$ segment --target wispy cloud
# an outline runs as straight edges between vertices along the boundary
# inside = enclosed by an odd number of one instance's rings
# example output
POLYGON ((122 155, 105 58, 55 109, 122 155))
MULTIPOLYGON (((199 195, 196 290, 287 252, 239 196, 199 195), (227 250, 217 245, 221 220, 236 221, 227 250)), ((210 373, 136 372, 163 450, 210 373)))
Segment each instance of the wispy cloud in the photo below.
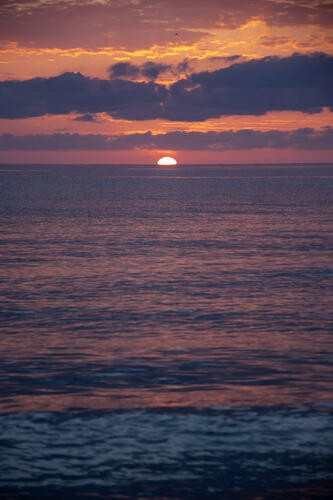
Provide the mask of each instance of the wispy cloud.
POLYGON ((154 2, 147 0, 134 1, 130 0, 2 0, 0 6, 0 41, 11 41, 26 46, 69 48, 93 48, 111 46, 116 47, 125 46, 130 49, 150 47, 158 43, 171 43, 178 32, 183 43, 191 43, 206 36, 209 31, 221 27, 225 29, 237 29, 254 20, 263 22, 267 25, 277 27, 310 25, 330 28, 333 23, 333 15, 332 2, 321 0, 302 0, 298 1, 272 0, 257 0, 253 3, 246 0, 174 0, 161 0, 154 2))

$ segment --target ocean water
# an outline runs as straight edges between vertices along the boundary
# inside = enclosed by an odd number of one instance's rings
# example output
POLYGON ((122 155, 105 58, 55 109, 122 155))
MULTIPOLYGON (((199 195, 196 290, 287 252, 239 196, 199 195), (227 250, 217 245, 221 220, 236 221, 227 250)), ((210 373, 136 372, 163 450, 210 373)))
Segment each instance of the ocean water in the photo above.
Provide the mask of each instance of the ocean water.
POLYGON ((0 498, 176 499, 181 500, 328 498, 333 493, 332 302, 333 260, 333 165, 174 166, 170 167, 109 165, 0 165, 0 324, 0 498))

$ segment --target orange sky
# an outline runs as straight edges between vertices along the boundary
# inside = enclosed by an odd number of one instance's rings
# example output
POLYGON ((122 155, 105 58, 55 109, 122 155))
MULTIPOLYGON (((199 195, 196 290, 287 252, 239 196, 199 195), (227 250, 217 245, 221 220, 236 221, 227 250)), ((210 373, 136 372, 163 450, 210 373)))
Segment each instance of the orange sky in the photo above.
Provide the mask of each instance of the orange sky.
MULTIPOLYGON (((110 73, 110 67, 122 62, 138 69, 136 74, 120 75, 122 79, 149 84, 152 79, 141 72, 145 63, 150 62, 165 68, 153 78, 154 84, 167 89, 180 80, 191 80, 191 75, 207 72, 215 74, 218 70, 264 58, 290 58, 296 53, 309 56, 320 52, 331 56, 333 52, 333 3, 325 0, 261 0, 250 2, 243 0, 183 0, 181 4, 174 0, 80 0, 30 0, 5 0, 0 3, 0 79, 3 83, 16 80, 26 81, 39 77, 44 80, 66 73, 81 73, 84 77, 104 81, 114 77, 110 73)), ((297 91, 294 98, 296 109, 281 109, 275 104, 256 113, 240 109, 223 114, 223 106, 220 116, 202 116, 197 110, 193 119, 187 108, 184 121, 171 115, 135 119, 135 113, 116 115, 107 111, 86 113, 67 107, 64 113, 59 94, 59 110, 24 113, 17 112, 0 117, 0 134, 11 134, 18 136, 52 134, 130 134, 150 132, 154 135, 177 131, 192 132, 256 130, 261 131, 294 131, 307 127, 319 131, 333 126, 332 104, 329 97, 310 110, 297 109, 297 91)), ((172 153, 182 162, 274 162, 333 161, 332 149, 326 146, 321 150, 317 147, 307 150, 297 146, 273 148, 266 147, 242 149, 212 150, 203 147, 201 151, 181 150, 179 144, 172 150, 145 149, 144 144, 133 149, 102 151, 61 150, 61 145, 57 151, 7 149, 6 142, 1 151, 1 162, 93 162, 151 163, 156 161, 160 153, 172 153)), ((14 94, 12 107, 20 108, 20 93, 14 94)), ((200 96, 193 99, 193 107, 200 107, 200 96)), ((312 96, 318 84, 314 83, 311 92, 312 96)), ((28 98, 33 109, 35 99, 28 98)), ((275 100, 281 99, 277 90, 275 100)), ((7 90, 0 89, 5 97, 7 90)), ((281 79, 281 90, 285 85, 281 79)))

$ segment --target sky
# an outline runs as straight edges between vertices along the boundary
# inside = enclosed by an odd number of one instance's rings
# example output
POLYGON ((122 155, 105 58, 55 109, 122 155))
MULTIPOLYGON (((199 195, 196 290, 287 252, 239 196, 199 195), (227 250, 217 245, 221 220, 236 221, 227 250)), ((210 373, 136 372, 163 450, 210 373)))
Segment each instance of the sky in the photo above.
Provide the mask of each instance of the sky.
POLYGON ((153 164, 162 156, 173 156, 181 163, 292 163, 333 161, 333 0, 158 0, 0 0, 0 163, 126 163, 153 164))

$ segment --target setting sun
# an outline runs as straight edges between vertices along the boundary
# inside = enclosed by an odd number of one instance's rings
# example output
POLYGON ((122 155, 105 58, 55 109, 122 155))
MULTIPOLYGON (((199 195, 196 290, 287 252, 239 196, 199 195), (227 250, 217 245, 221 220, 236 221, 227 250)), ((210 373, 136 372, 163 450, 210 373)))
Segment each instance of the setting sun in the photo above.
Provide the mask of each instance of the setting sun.
POLYGON ((177 161, 174 158, 166 156, 159 159, 157 163, 159 165, 177 165, 177 161))

